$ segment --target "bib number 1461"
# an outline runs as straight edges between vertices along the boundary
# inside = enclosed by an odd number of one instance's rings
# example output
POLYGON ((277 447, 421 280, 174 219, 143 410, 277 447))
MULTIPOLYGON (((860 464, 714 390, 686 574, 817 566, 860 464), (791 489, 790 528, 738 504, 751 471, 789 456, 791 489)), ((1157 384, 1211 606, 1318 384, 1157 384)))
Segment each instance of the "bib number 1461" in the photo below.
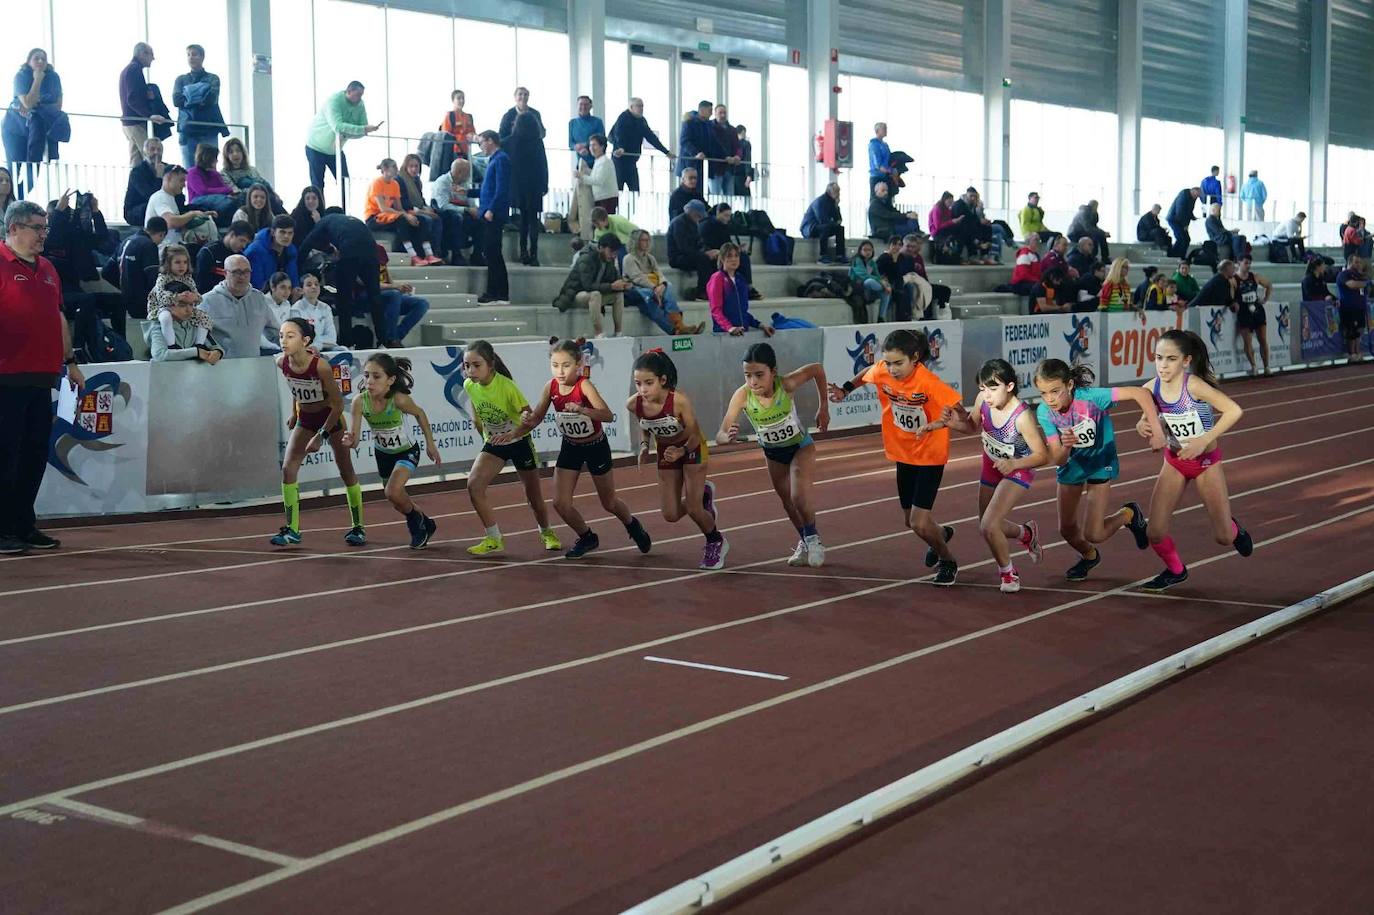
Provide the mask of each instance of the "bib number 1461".
POLYGON ((924 408, 916 405, 901 404, 893 402, 892 407, 892 413, 894 424, 902 431, 914 434, 926 426, 927 420, 924 408))

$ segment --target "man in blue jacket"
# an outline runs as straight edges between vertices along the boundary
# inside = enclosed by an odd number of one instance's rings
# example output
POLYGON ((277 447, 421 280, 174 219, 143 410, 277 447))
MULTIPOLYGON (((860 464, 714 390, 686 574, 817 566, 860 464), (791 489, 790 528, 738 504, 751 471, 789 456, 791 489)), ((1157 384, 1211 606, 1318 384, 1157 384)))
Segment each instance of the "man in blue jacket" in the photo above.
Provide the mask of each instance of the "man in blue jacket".
POLYGON ((846 262, 846 245, 843 230, 841 211, 839 207, 840 187, 838 183, 831 182, 823 194, 816 198, 807 209, 801 224, 801 233, 803 237, 820 239, 818 263, 824 264, 846 262), (830 254, 828 243, 831 238, 835 239, 837 249, 833 260, 830 254))
POLYGON ((293 289, 293 297, 299 295, 301 284, 298 263, 298 252, 294 240, 294 220, 289 214, 278 214, 273 220, 271 227, 259 230, 244 252, 250 263, 252 271, 251 281, 254 288, 263 289, 271 276, 277 272, 283 272, 290 276, 293 289))
POLYGON ((1166 216, 1166 220, 1173 231, 1175 240, 1174 245, 1170 251, 1170 256, 1180 258, 1186 257, 1191 239, 1188 230, 1189 224, 1197 218, 1195 214, 1195 204, 1202 192, 1199 187, 1183 188, 1176 196, 1166 216))
POLYGON ((696 112, 689 113, 684 117, 679 134, 679 155, 676 172, 679 176, 683 169, 690 166, 696 167, 700 173, 705 173, 706 169, 702 161, 709 157, 713 143, 710 123, 713 107, 709 100, 701 100, 696 112))
POLYGON ((479 134, 479 142, 488 160, 481 187, 479 206, 473 211, 482 228, 482 245, 487 267, 487 290, 478 300, 479 304, 509 304, 508 275, 502 252, 502 231, 509 214, 510 204, 510 163, 507 154, 500 148, 499 137, 496 132, 488 130, 479 134))
POLYGON ((173 103, 180 110, 177 124, 184 165, 188 170, 195 166, 195 148, 203 143, 217 147, 219 136, 229 134, 219 104, 220 78, 203 68, 205 52, 201 45, 192 44, 187 46, 187 59, 190 72, 178 76, 174 82, 173 103))
POLYGON ((1200 188, 1205 204, 1222 203, 1222 186, 1219 179, 1220 167, 1213 165, 1210 170, 1210 175, 1201 181, 1200 188))
POLYGON ((874 127, 875 135, 868 144, 870 188, 880 181, 888 181, 891 173, 891 153, 890 148, 885 139, 887 135, 887 124, 883 122, 877 122, 874 127))
POLYGON ((605 135, 605 127, 601 118, 591 114, 593 104, 590 96, 582 95, 577 98, 577 116, 569 120, 568 128, 569 146, 576 154, 577 158, 591 168, 595 161, 589 150, 588 144, 590 136, 605 135))

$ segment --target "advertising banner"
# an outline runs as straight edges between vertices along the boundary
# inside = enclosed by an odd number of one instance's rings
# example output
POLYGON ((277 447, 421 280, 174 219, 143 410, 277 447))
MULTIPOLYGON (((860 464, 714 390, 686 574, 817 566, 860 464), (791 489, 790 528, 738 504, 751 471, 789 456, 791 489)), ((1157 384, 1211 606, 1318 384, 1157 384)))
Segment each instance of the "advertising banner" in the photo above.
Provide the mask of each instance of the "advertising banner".
POLYGON ((1342 355, 1346 350, 1340 326, 1338 308, 1336 304, 1325 300, 1302 302, 1300 338, 1302 361, 1309 361, 1336 358, 1342 355))
MULTIPOLYGON (((899 329, 913 329, 925 331, 930 342, 931 357, 926 366, 957 391, 962 389, 962 365, 963 325, 958 321, 930 321, 911 324, 885 324, 828 326, 823 329, 823 364, 828 378, 837 385, 852 378, 881 358, 881 343, 889 332, 899 329)), ((873 386, 866 386, 852 394, 842 403, 831 407, 831 428, 847 428, 880 423, 881 409, 873 386)))
POLYGON ((1078 314, 1055 314, 1001 318, 1001 356, 1016 370, 1022 397, 1034 395, 1033 375, 1040 362, 1049 358, 1057 358, 1071 365, 1087 363, 1096 368, 1099 350, 1098 315, 1091 313, 1078 314))
POLYGON ((1154 345, 1164 331, 1171 329, 1187 329, 1186 314, 1168 310, 1164 311, 1115 312, 1099 316, 1105 317, 1106 377, 1098 380, 1105 384, 1119 384, 1145 380, 1154 376, 1154 345))

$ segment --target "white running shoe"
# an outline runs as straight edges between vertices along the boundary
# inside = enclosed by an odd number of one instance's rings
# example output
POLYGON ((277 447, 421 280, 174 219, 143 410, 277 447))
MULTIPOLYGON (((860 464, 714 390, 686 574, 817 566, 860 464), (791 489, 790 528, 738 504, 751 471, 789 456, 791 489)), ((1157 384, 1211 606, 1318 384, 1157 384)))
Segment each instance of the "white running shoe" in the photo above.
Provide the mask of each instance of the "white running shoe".
POLYGON ((806 557, 807 564, 812 568, 818 568, 822 566, 825 558, 825 548, 821 542, 818 535, 809 535, 804 541, 807 552, 806 557))
POLYGON ((806 540, 803 539, 798 542, 792 555, 786 561, 788 566, 798 567, 807 565, 808 561, 808 546, 806 540))
POLYGON ((1019 541, 1026 549, 1033 564, 1039 564, 1043 557, 1043 549, 1038 532, 1038 523, 1033 520, 1025 523, 1025 528, 1028 535, 1019 541))
POLYGON ((1000 590, 1004 593, 1012 593, 1019 592, 1021 585, 1019 576, 1014 568, 1006 572, 1000 574, 1000 590))

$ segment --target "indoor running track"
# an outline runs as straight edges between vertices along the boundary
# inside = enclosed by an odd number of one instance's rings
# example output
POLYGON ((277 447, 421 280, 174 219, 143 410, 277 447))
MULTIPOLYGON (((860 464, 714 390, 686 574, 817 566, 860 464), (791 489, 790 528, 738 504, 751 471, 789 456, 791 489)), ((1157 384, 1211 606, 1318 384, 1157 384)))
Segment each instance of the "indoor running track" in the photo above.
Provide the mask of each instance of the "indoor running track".
MULTIPOLYGON (((1063 581, 1073 555, 1057 540, 1052 479, 1044 473, 1023 501, 1047 544, 1043 568, 1018 558, 1025 590, 1004 596, 976 527, 977 439, 957 438, 936 515, 955 526, 960 585, 941 590, 926 583, 922 544, 902 529, 889 466, 874 434, 822 441, 815 497, 829 557, 823 570, 790 569, 781 562, 795 542, 754 447, 712 455, 723 528, 732 545, 726 572, 696 572, 702 539, 693 527, 663 523, 650 471, 617 470, 623 494, 657 540, 652 554, 641 557, 588 494, 580 498, 604 546, 581 564, 542 553, 516 486, 494 489, 509 552, 502 560, 472 561, 463 550, 480 532, 461 492, 418 499, 441 522, 437 541, 422 554, 404 548, 405 528, 385 504, 368 503, 370 546, 346 549, 343 507, 304 510, 305 547, 281 553, 265 545, 278 515, 168 520, 67 529, 60 553, 0 561, 0 855, 0 896, 8 912, 604 912, 620 910, 984 737, 1147 663, 1369 570, 1367 512, 1374 507, 1374 373, 1354 367, 1227 384, 1247 415, 1222 445, 1235 512, 1257 541, 1250 560, 1212 542, 1194 498, 1176 516, 1175 535, 1192 577, 1162 597, 1135 590, 1160 564, 1121 533, 1088 583, 1063 581)), ((1159 461, 1133 433, 1134 415, 1120 409, 1121 498, 1147 502, 1159 461)))

